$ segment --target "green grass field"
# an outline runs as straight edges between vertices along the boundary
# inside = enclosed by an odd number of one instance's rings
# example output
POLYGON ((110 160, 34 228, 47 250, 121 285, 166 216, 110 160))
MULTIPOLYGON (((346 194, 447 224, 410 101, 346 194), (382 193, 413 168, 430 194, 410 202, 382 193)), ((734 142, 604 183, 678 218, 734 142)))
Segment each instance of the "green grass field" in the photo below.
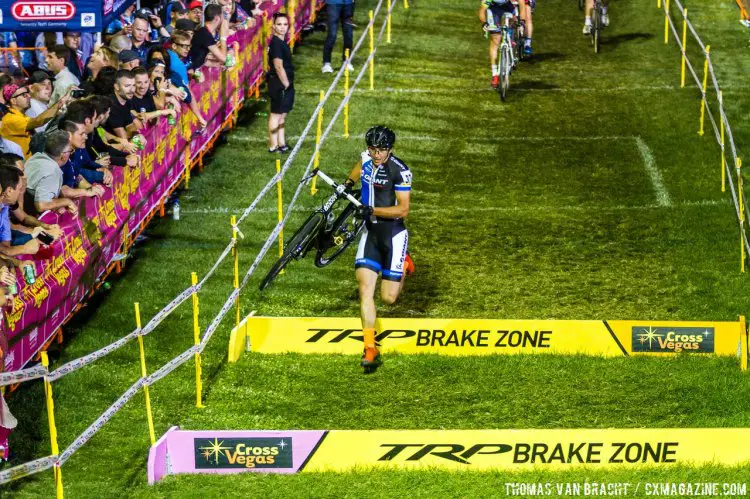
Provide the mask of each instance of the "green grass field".
MULTIPOLYGON (((396 9, 393 20, 393 44, 378 49, 375 92, 358 88, 351 105, 351 135, 359 137, 373 123, 386 123, 399 133, 397 152, 415 172, 409 242, 417 267, 397 305, 379 308, 388 317, 729 320, 750 312, 750 280, 739 272, 739 232, 729 194, 720 191, 719 150, 711 135, 698 137, 699 92, 692 85, 679 89, 679 49, 663 43, 663 19, 652 0, 611 0, 612 25, 604 32, 602 52, 596 56, 581 31, 582 16, 573 0, 540 1, 536 10, 535 58, 513 75, 507 104, 490 90, 486 45, 476 18, 477 0, 410 1, 410 10, 396 9)), ((733 359, 681 356, 673 359, 530 356, 467 358, 391 355, 377 375, 362 377, 356 357, 246 354, 237 365, 225 363, 231 317, 224 320, 204 355, 205 409, 195 409, 193 365, 188 363, 150 389, 158 436, 175 424, 187 429, 391 429, 748 427, 750 382, 733 359)), ((632 471, 504 474, 388 471, 286 476, 243 475, 170 477, 155 488, 146 484, 148 434, 141 393, 62 467, 67 497, 221 496, 237 492, 258 497, 505 496, 505 482, 660 481, 750 482, 749 468, 706 467, 632 471)), ((265 123, 249 111, 181 198, 183 220, 156 220, 122 276, 78 315, 61 350, 53 353, 53 367, 108 344, 134 329, 133 302, 139 301, 146 321, 189 284, 190 272, 206 273, 230 237, 229 216, 245 208, 274 171, 274 158, 265 151, 265 123)), ((322 271, 308 261, 297 262, 262 296, 256 286, 276 253, 267 257, 241 297, 243 315, 357 316, 358 309, 351 251, 322 271)), ((747 37, 733 1, 707 2, 685 3, 712 53, 739 151, 750 148, 747 37)), ((53 385, 60 444, 64 448, 140 376, 137 346, 132 344, 53 385)), ((13 394, 9 402, 20 423, 12 442, 15 464, 50 453, 42 384, 35 381, 13 394)), ((295 51, 299 101, 287 124, 290 136, 298 136, 330 78, 319 73, 324 33, 314 33, 295 51)), ((144 341, 150 372, 192 345, 192 312, 186 304, 144 341)), ((240 269, 247 269, 275 222, 275 197, 269 196, 242 228, 240 269)), ((342 139, 340 123, 322 152, 322 169, 343 179, 364 146, 361 138, 342 139)), ((227 261, 201 294, 201 325, 204 329, 231 291, 231 266, 227 261)), ((51 471, 6 486, 2 496, 50 497, 55 493, 51 471)), ((283 187, 288 201, 314 144, 308 141, 283 187)), ((289 223, 293 230, 321 198, 305 194, 289 223)), ((375 0, 357 1, 357 21, 362 27, 375 0)), ((326 109, 326 123, 341 98, 340 92, 326 109)))

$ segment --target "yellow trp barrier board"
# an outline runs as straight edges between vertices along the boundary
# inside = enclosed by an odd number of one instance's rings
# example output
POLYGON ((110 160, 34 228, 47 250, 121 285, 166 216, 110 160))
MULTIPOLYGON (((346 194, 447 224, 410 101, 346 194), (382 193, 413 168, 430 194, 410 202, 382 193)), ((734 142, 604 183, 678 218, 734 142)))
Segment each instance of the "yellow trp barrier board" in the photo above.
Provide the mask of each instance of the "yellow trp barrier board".
POLYGON ((629 468, 659 466, 718 464, 732 466, 750 463, 750 428, 732 429, 642 429, 486 430, 328 431, 303 468, 304 472, 331 471, 346 471, 356 467, 395 468, 403 469, 442 468, 457 470, 500 470, 519 471, 532 469, 559 470, 570 468, 629 468))
MULTIPOLYGON (((635 354, 660 356, 682 353, 712 354, 728 356, 740 356, 743 335, 747 334, 743 320, 733 322, 614 321, 590 320, 509 320, 458 319, 381 319, 376 338, 384 352, 417 353, 434 353, 458 356, 472 355, 553 353, 558 354, 584 354, 610 357, 635 354)), ((248 335, 251 351, 265 353, 282 353, 287 352, 355 354, 361 353, 363 340, 359 318, 326 318, 264 317, 250 316, 233 332, 230 347, 230 361, 236 360, 245 346, 248 335)))

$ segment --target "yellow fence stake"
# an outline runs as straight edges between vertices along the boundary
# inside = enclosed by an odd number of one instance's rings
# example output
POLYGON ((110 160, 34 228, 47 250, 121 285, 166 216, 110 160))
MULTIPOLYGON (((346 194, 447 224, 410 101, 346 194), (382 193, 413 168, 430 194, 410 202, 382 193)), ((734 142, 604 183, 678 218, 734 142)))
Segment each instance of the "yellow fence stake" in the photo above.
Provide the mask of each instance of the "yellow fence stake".
POLYGON ((186 166, 185 173, 185 189, 189 191, 189 185, 191 174, 191 166, 190 162, 191 162, 190 144, 188 143, 185 148, 185 168, 186 166))
MULTIPOLYGON (((345 79, 344 86, 344 98, 346 99, 349 93, 349 56, 349 49, 345 49, 345 56, 347 63, 344 74, 345 79)), ((344 138, 349 138, 349 101, 347 100, 344 107, 344 138)))
POLYGON ((725 130, 723 110, 723 92, 719 90, 720 121, 721 152, 721 188, 722 192, 725 192, 726 176, 726 170, 725 147, 725 130))
POLYGON ((738 184, 738 198, 739 204, 740 226, 741 259, 741 272, 745 273, 745 261, 746 257, 745 253, 744 236, 744 224, 745 220, 743 196, 744 189, 743 184, 743 180, 741 171, 742 163, 741 158, 737 158, 736 163, 736 168, 738 184))
POLYGON ((683 13, 683 19, 682 42, 682 49, 681 72, 681 88, 685 88, 686 70, 686 60, 687 22, 687 8, 684 8, 683 13))
POLYGON ((290 30, 290 49, 294 49, 296 39, 295 24, 296 20, 297 0, 291 0, 289 6, 288 10, 290 30))
MULTIPOLYGON (((320 94, 320 101, 321 105, 318 114, 317 124, 316 139, 316 150, 314 160, 314 168, 318 169, 320 160, 320 154, 319 147, 321 142, 323 119, 323 108, 322 104, 324 99, 324 93, 321 89, 320 94)), ((314 176, 312 180, 311 187, 311 195, 315 195, 318 191, 316 184, 317 176, 314 176)))
MULTIPOLYGON (((282 181, 280 178, 277 184, 278 201, 277 204, 278 218, 278 222, 281 223, 283 219, 283 211, 282 188, 282 181)), ((280 258, 283 254, 284 245, 283 240, 283 227, 279 233, 279 256, 280 258)), ((276 159, 276 170, 278 174, 281 170, 281 163, 280 159, 276 159)), ((284 272, 283 268, 280 273, 284 272)))
MULTIPOLYGON (((140 334, 141 326, 141 320, 139 306, 139 302, 134 303, 135 308, 136 324, 139 331, 138 338, 140 357, 141 376, 144 380, 147 376, 143 338, 144 337, 140 334)), ((154 445, 156 441, 155 435, 149 390, 149 385, 144 384, 143 388, 144 390, 146 409, 151 445, 154 445)))
POLYGON ((316 19, 317 11, 317 0, 312 0, 311 9, 310 20, 310 24, 314 24, 316 19))
POLYGON ((372 9, 369 12, 369 18, 370 22, 369 29, 369 43, 370 53, 369 72, 369 76, 370 90, 374 90, 374 55, 373 57, 374 49, 374 26, 373 17, 374 15, 372 9))
POLYGON ((269 72, 268 49, 268 43, 270 22, 264 15, 262 22, 263 23, 261 31, 261 40, 263 47, 262 51, 263 67, 264 71, 269 72))
POLYGON ((669 14, 670 0, 665 0, 665 17, 664 38, 664 43, 668 45, 669 14))
POLYGON ((386 39, 386 43, 390 44, 391 42, 391 13, 390 9, 387 13, 387 18, 386 39))
MULTIPOLYGON (((52 393, 52 386, 46 375, 44 381, 44 387, 50 434, 51 451, 52 455, 59 455, 59 450, 57 432, 54 413, 54 403, 52 393)), ((54 477, 56 485, 56 498, 62 499, 64 496, 62 480, 61 467, 56 465, 53 468, 54 477)), ((46 368, 50 367, 47 351, 40 352, 42 365, 46 368)))
POLYGON ((407 10, 409 9, 409 5, 408 0, 404 0, 404 9, 407 10))
MULTIPOLYGON (((236 216, 232 214, 231 219, 232 230, 233 254, 234 258, 233 283, 234 289, 239 289, 239 252, 237 239, 238 231, 236 224, 236 216)), ((240 298, 238 293, 235 303, 236 303, 236 323, 235 327, 238 327, 240 322, 240 298)))
POLYGON ((661 9, 661 0, 657 0, 657 8, 660 9, 661 9))
MULTIPOLYGON (((195 357, 196 389, 196 408, 203 408, 202 399, 201 353, 196 350, 195 357)), ((194 345, 198 346, 200 342, 199 311, 199 298, 196 290, 194 290, 192 294, 193 314, 194 345)), ((193 271, 191 274, 191 284, 194 288, 198 283, 197 274, 193 271)))
POLYGON ((740 316, 740 321, 741 327, 740 336, 741 334, 740 343, 741 352, 740 356, 741 358, 740 365, 741 371, 747 371, 748 367, 748 333, 745 316, 740 316))
POLYGON ((708 59, 710 51, 710 45, 706 47, 705 51, 704 72, 702 86, 702 98, 701 102, 700 123, 700 129, 698 133, 702 137, 704 134, 704 122, 705 118, 706 98, 707 85, 708 67, 708 59))

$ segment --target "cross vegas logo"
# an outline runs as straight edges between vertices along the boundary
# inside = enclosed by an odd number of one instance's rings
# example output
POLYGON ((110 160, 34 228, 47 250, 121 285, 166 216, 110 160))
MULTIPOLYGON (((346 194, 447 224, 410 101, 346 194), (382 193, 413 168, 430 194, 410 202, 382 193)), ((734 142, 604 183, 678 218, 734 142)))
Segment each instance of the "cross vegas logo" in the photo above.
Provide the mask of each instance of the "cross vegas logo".
POLYGON ((246 468, 250 469, 293 468, 292 447, 292 438, 288 437, 278 438, 238 438, 214 439, 194 438, 195 469, 217 469, 246 468))
POLYGON ((25 21, 29 22, 36 21, 66 21, 72 19, 76 12, 75 5, 70 1, 50 1, 28 0, 22 0, 14 3, 11 8, 11 15, 18 21, 25 21))
POLYGON ((633 326, 632 331, 632 352, 672 353, 689 352, 702 353, 713 353, 715 331, 713 327, 700 328, 696 327, 673 327, 633 326))

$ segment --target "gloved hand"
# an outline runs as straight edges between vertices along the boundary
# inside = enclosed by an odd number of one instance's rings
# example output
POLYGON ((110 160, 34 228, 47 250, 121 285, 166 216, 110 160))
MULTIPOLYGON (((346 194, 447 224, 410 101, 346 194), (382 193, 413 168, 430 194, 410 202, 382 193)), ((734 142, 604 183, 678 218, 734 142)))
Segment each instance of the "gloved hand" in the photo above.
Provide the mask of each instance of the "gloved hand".
POLYGON ((357 215, 358 217, 366 220, 370 218, 373 214, 373 207, 366 205, 360 205, 357 209, 357 215))

